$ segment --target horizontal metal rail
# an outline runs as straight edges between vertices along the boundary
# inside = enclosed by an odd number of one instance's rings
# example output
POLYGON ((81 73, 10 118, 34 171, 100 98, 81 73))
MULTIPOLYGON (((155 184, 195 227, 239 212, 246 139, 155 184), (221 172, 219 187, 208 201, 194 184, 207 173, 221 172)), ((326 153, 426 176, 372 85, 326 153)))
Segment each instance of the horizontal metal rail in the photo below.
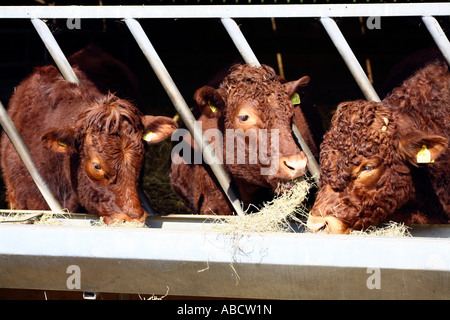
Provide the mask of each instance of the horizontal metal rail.
POLYGON ((289 5, 235 5, 165 6, 59 6, 22 6, 18 7, 0 6, 0 18, 85 18, 89 19, 98 18, 189 18, 240 18, 244 17, 251 18, 283 18, 306 17, 316 18, 325 17, 363 17, 376 16, 380 17, 399 16, 447 16, 450 11, 450 3, 445 2, 437 3, 406 3, 398 4, 394 3, 384 4, 311 4, 289 5))
POLYGON ((450 243, 447 239, 389 238, 354 236, 324 236, 309 234, 223 234, 216 232, 147 229, 63 227, 18 225, 0 225, 0 288, 24 288, 50 290, 69 290, 68 283, 74 265, 80 272, 79 291, 164 294, 169 290, 169 294, 216 297, 286 299, 450 299, 450 243), (378 278, 379 287, 373 288, 375 271, 378 278))

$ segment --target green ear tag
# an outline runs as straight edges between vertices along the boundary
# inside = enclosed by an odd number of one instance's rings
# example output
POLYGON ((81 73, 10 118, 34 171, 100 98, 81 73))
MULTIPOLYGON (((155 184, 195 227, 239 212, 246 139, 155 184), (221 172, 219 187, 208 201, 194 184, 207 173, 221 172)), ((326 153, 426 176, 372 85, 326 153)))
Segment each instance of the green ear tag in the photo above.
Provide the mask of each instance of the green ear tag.
POLYGON ((421 150, 417 153, 417 163, 433 163, 434 161, 435 160, 431 160, 431 154, 426 145, 423 145, 421 150))
POLYGON ((293 105, 299 105, 301 102, 300 97, 298 93, 294 93, 291 98, 291 101, 293 105))
POLYGON ((150 131, 146 133, 143 136, 143 140, 148 141, 146 142, 151 142, 153 133, 150 131))
POLYGON ((61 141, 58 141, 58 144, 61 146, 66 147, 67 145, 67 144, 61 141))

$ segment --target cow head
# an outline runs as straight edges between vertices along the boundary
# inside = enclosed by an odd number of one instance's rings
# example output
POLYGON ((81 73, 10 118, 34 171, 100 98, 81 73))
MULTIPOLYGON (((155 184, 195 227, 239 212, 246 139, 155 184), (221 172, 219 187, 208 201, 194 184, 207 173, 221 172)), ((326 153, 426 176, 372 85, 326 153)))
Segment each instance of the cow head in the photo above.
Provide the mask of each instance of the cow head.
POLYGON ((169 136, 178 126, 172 119, 164 117, 145 116, 131 104, 112 95, 109 95, 82 113, 74 125, 50 129, 42 135, 41 139, 45 147, 56 152, 70 155, 70 176, 72 187, 76 190, 79 202, 88 212, 103 216, 105 223, 110 223, 115 220, 132 220, 145 221, 146 215, 140 203, 137 191, 139 176, 145 152, 144 143, 157 143, 169 136))
POLYGON ((447 139, 409 128, 391 109, 379 103, 361 101, 341 103, 332 120, 331 128, 326 134, 321 146, 320 161, 322 172, 319 192, 307 224, 310 230, 331 233, 347 233, 354 229, 364 229, 387 220, 400 208, 413 198, 415 193, 411 173, 413 167, 430 165, 447 149, 447 139), (418 164, 418 158, 424 145, 428 151, 426 163, 418 164))
MULTIPOLYGON (((247 65, 236 65, 222 82, 217 90, 207 85, 197 90, 194 97, 203 114, 210 118, 217 118, 220 130, 225 133, 224 153, 231 150, 225 150, 226 143, 245 136, 250 142, 240 146, 239 142, 232 142, 235 146, 232 157, 232 161, 226 161, 226 165, 235 179, 239 179, 249 183, 275 189, 279 182, 284 183, 286 188, 290 185, 288 181, 307 173, 307 159, 305 155, 298 147, 293 139, 291 125, 294 108, 290 98, 299 88, 309 83, 309 77, 303 77, 298 80, 282 84, 273 69, 267 66, 255 67, 247 65), (245 168, 238 158, 240 154, 245 154, 245 168), (252 149, 252 144, 258 147, 252 149)), ((231 156, 224 154, 224 158, 231 156)))

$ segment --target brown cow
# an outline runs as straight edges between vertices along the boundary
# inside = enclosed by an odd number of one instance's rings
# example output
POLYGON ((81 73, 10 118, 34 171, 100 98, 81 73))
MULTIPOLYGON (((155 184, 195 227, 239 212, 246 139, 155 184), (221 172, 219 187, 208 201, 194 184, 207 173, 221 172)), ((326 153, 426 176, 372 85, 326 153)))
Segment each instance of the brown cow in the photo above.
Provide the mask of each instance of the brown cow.
POLYGON ((319 195, 308 219, 308 227, 312 230, 333 233, 347 233, 353 229, 363 229, 389 220, 407 223, 448 223, 450 216, 449 175, 450 155, 447 149, 450 129, 450 76, 447 63, 436 61, 422 68, 389 95, 380 103, 363 101, 345 102, 339 105, 336 114, 333 118, 331 128, 324 137, 321 147, 320 160, 322 171, 319 195))
MULTIPOLYGON (((216 90, 206 85, 195 92, 194 98, 202 113, 198 119, 216 154, 222 160, 225 169, 233 179, 244 205, 258 204, 275 190, 280 182, 283 188, 288 188, 292 185, 289 181, 305 174, 307 167, 307 157, 297 146, 292 136, 291 125, 294 109, 290 99, 299 87, 306 85, 309 81, 309 77, 303 77, 298 80, 282 84, 273 69, 267 66, 255 67, 247 65, 235 65, 216 90), (242 143, 246 136, 250 143, 242 143)), ((172 161, 170 177, 173 188, 194 211, 203 214, 231 215, 233 211, 218 184, 209 172, 209 167, 200 161, 195 161, 196 155, 192 156, 190 150, 194 144, 189 134, 185 134, 181 143, 174 147, 172 154, 172 161), (183 143, 186 148, 179 148, 183 143)))
MULTIPOLYGON (((137 191, 138 179, 144 156, 144 137, 152 143, 156 143, 168 137, 177 127, 176 123, 169 118, 144 115, 130 103, 111 94, 102 94, 78 67, 73 68, 81 83, 80 86, 65 81, 54 66, 45 66, 38 68, 18 86, 10 101, 9 113, 30 151, 37 168, 50 189, 62 206, 72 212, 86 211, 103 217, 107 224, 117 219, 145 221, 146 214, 140 203, 137 191)), ((49 209, 47 205, 7 137, 3 134, 1 145, 1 163, 7 191, 7 199, 12 209, 49 209)))

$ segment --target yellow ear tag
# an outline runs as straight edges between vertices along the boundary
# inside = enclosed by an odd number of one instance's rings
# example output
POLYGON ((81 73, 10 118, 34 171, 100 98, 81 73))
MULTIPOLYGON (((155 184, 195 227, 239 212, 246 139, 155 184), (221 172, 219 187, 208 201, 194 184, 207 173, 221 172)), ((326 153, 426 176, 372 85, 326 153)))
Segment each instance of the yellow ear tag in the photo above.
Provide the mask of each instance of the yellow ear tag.
POLYGON ((143 137, 143 141, 144 140, 148 142, 151 142, 153 134, 150 130, 149 132, 145 133, 143 137))
POLYGON ((217 107, 213 106, 214 105, 209 105, 210 108, 213 113, 217 112, 217 107))
POLYGON ((61 146, 66 147, 67 145, 67 144, 61 141, 58 141, 58 144, 61 146))
POLYGON ((417 163, 433 163, 434 161, 435 160, 431 160, 431 154, 426 145, 423 145, 421 150, 417 153, 417 163))
POLYGON ((293 105, 299 105, 301 102, 300 97, 298 93, 294 93, 291 98, 291 101, 293 105))

